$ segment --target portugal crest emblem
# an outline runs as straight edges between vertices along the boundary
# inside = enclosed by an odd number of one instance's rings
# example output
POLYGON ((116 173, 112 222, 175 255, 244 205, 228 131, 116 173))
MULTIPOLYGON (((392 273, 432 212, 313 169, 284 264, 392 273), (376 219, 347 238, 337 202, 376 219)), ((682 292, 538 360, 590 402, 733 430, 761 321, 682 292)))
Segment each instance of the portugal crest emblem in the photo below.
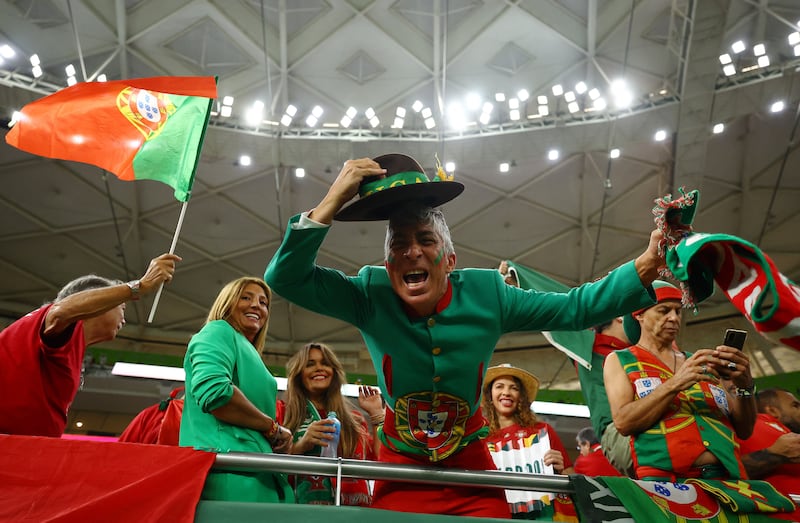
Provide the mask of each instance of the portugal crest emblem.
POLYGON ((447 457, 456 451, 465 433, 465 423, 469 416, 469 405, 461 398, 442 392, 420 392, 406 395, 398 399, 395 404, 395 426, 399 436, 406 444, 419 448, 425 448, 430 454, 431 461, 438 461, 447 457))
POLYGON ((143 89, 126 87, 117 95, 117 107, 126 118, 130 122, 141 132, 146 141, 155 138, 161 131, 169 116, 175 113, 176 109, 168 94, 153 92, 143 89))

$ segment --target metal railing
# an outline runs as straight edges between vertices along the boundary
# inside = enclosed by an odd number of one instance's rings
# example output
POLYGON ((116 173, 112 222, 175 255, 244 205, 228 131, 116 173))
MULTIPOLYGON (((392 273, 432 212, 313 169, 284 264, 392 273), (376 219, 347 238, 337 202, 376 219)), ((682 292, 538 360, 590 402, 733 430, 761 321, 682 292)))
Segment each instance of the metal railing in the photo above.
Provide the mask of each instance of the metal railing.
MULTIPOLYGON (((402 465, 341 458, 336 459, 307 456, 293 456, 277 454, 237 453, 217 454, 213 470, 247 471, 266 471, 296 474, 332 476, 339 478, 343 477, 399 481, 443 485, 494 487, 507 489, 562 493, 575 493, 574 487, 569 477, 489 470, 482 471, 424 466, 402 465)), ((796 505, 800 506, 800 494, 788 494, 796 505)))

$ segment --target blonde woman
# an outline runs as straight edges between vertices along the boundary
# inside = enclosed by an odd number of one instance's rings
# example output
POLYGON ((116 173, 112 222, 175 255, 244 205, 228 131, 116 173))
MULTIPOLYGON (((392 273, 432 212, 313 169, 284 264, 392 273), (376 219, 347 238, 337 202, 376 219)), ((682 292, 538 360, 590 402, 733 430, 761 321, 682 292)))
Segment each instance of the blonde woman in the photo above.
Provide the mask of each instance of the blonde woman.
MULTIPOLYGON (((292 434, 276 420, 277 382, 260 358, 267 335, 271 290, 261 278, 243 277, 228 283, 219 293, 201 330, 191 338, 184 361, 186 375, 184 408, 181 422, 180 445, 218 452, 234 451, 268 453, 289 451, 292 441, 292 434)), ((268 472, 212 472, 208 476, 202 495, 203 499, 235 501, 294 502, 292 491, 284 474, 268 472)))
MULTIPOLYGON (((331 440, 334 430, 333 423, 326 419, 328 412, 335 411, 341 423, 340 439, 337 456, 353 459, 375 459, 375 431, 383 421, 384 413, 381 395, 377 389, 362 386, 359 391, 359 404, 369 416, 373 427, 372 435, 363 417, 343 395, 340 388, 346 383, 346 376, 342 365, 330 347, 320 343, 309 343, 290 359, 287 365, 287 389, 283 422, 295 435, 291 453, 318 456, 331 440)), ((297 476, 295 485, 298 503, 333 504, 334 491, 332 479, 312 476, 297 476)), ((369 506, 371 499, 366 480, 342 478, 342 505, 369 506)))

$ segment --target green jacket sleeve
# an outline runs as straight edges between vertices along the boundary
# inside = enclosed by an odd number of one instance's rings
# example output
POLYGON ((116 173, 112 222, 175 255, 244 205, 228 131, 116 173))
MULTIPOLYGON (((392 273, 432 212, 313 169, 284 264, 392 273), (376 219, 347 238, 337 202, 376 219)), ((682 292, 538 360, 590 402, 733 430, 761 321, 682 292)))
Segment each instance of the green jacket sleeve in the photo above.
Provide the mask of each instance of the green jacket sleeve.
POLYGON ((232 340, 225 340, 233 334, 233 329, 227 326, 226 321, 210 322, 190 340, 186 356, 187 372, 191 372, 191 391, 193 397, 202 411, 207 413, 228 403, 233 395, 233 375, 235 367, 235 355, 232 348, 234 344, 232 340))
POLYGON ((312 311, 339 319, 357 326, 363 323, 370 313, 369 299, 365 290, 369 282, 370 272, 367 268, 362 269, 357 277, 349 277, 341 271, 316 265, 317 254, 329 228, 316 228, 296 229, 292 226, 300 219, 298 215, 291 218, 284 240, 267 267, 264 278, 268 284, 277 294, 290 301, 312 311))
MULTIPOLYGON (((651 287, 643 286, 636 271, 633 260, 613 270, 604 278, 575 287, 564 293, 541 292, 525 290, 505 284, 500 285, 504 331, 530 330, 561 331, 588 328, 617 316, 629 313, 655 303, 655 297, 651 287)), ((497 282, 502 283, 502 279, 498 277, 497 282)))

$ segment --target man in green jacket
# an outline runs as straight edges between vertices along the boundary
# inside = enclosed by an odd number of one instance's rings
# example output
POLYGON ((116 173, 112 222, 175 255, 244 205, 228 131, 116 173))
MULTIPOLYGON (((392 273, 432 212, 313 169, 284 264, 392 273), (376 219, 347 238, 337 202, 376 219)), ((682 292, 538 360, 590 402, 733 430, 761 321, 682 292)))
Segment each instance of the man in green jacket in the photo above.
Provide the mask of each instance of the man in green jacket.
MULTIPOLYGON (((487 433, 479 407, 483 377, 499 337, 506 332, 525 330, 577 330, 653 303, 648 287, 664 260, 658 253, 659 232, 652 233, 648 249, 636 259, 611 272, 607 277, 564 293, 540 293, 507 286, 495 270, 455 270, 456 256, 443 213, 433 208, 458 195, 460 184, 446 180, 429 182, 421 166, 410 157, 393 153, 374 159, 365 158, 347 161, 325 197, 312 211, 291 218, 283 243, 265 271, 265 279, 277 294, 303 307, 347 322, 359 328, 374 364, 387 408, 379 460, 385 462, 483 470, 495 468, 481 437, 487 433), (384 267, 363 267, 355 277, 315 264, 317 253, 334 218, 367 220, 388 219, 384 267), (343 210, 343 206, 360 191, 361 198, 343 210)), ((395 510, 491 517, 509 517, 508 507, 501 489, 462 487, 445 487, 397 482, 377 481, 372 507, 395 510)))

